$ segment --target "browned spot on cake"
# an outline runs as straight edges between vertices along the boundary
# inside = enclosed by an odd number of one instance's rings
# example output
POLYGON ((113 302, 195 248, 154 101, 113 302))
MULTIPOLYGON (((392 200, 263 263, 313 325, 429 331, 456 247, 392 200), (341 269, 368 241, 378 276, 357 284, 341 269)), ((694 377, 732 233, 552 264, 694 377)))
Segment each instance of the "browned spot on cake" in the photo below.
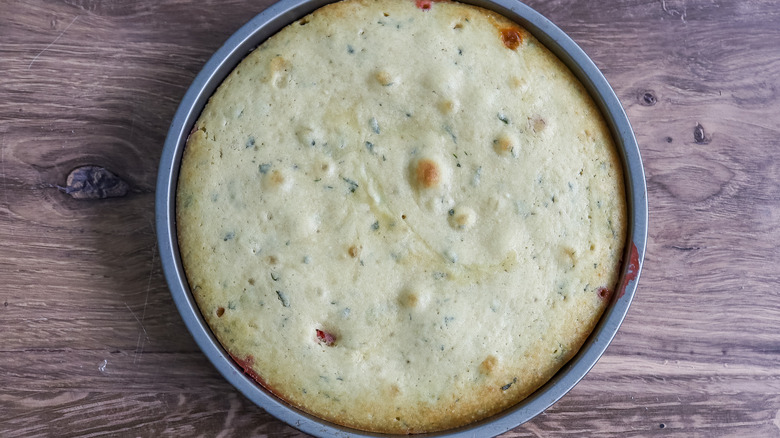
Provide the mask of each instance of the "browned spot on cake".
POLYGON ((409 291, 404 291, 399 298, 399 301, 401 305, 408 308, 412 308, 416 306, 419 302, 419 298, 415 292, 409 291))
POLYGON ((216 313, 217 317, 221 317, 223 316, 225 312, 225 308, 223 307, 218 307, 216 311, 216 313))
POLYGON ((519 88, 525 84, 525 81, 517 76, 511 76, 508 81, 511 88, 515 89, 519 88))
POLYGON ((380 85, 385 86, 391 85, 393 83, 393 79, 391 75, 386 71, 382 71, 375 72, 375 78, 380 85))
POLYGON ((432 160, 428 159, 423 159, 418 162, 415 174, 417 182, 420 186, 427 188, 435 187, 440 183, 441 177, 441 171, 438 164, 432 160))
POLYGON ((509 135, 505 134, 501 134, 494 142, 494 149, 496 153, 503 156, 514 155, 516 154, 515 143, 509 135))
POLYGON ((356 258, 360 253, 360 251, 361 247, 354 245, 353 245, 349 247, 348 251, 349 255, 353 258, 356 258))
POLYGON ((438 106, 439 111, 443 114, 449 114, 453 112, 456 108, 457 104, 452 100, 447 99, 442 101, 441 101, 438 106))
POLYGON ((512 50, 516 50, 522 42, 522 37, 518 29, 509 27, 511 28, 504 28, 500 30, 501 38, 504 45, 508 48, 512 50))
POLYGON ((285 181, 285 179, 283 175, 280 171, 276 170, 275 170, 271 172, 270 179, 271 183, 275 186, 281 186, 285 181))
POLYGON ((270 65, 270 69, 272 73, 277 73, 285 70, 289 66, 289 62, 282 57, 278 56, 272 59, 270 65))
POLYGON ((471 224, 472 220, 472 219, 468 213, 461 213, 455 215, 453 220, 457 227, 462 228, 466 227, 466 226, 471 224))
POLYGON ((494 355, 489 355, 479 366, 479 371, 483 374, 489 375, 496 368, 498 364, 498 360, 494 355))
POLYGON ((592 141, 593 141, 595 137, 592 131, 588 129, 585 129, 584 131, 584 135, 587 140, 592 141))
POLYGON ((278 258, 272 255, 273 256, 268 256, 267 260, 269 264, 274 265, 278 262, 278 258))

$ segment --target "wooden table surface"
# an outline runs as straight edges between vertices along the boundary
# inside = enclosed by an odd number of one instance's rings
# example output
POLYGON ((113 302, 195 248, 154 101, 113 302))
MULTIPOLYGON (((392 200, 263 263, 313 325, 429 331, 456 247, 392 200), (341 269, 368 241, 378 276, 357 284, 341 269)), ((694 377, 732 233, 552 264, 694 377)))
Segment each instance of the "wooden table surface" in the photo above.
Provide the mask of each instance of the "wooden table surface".
MULTIPOLYGON (((271 1, 194 1, 4 0, 0 10, 0 436, 297 436, 303 434, 276 420, 242 396, 218 374, 192 340, 174 306, 162 274, 154 229, 154 194, 158 162, 168 126, 187 87, 208 58, 238 28, 269 5, 271 1), (126 196, 111 199, 77 200, 59 190, 72 169, 88 164, 109 168, 130 185, 126 196)), ((774 0, 625 0, 610 2, 571 0, 534 0, 527 2, 557 24, 582 46, 606 75, 626 109, 638 139, 646 171, 650 213, 648 252, 635 300, 617 337, 593 370, 560 403, 505 436, 732 436, 755 437, 780 436, 780 71, 780 9, 774 0)))

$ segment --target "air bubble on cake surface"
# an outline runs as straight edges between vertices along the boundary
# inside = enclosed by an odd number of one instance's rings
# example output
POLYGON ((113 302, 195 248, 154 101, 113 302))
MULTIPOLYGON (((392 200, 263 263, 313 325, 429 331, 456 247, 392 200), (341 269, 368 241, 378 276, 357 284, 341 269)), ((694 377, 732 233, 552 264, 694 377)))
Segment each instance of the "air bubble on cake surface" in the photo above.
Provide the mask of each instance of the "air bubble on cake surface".
POLYGON ((441 184, 442 172, 440 164, 433 160, 425 158, 418 161, 415 168, 415 180, 418 186, 422 188, 431 188, 439 186, 441 184))
POLYGON ((547 127, 547 120, 540 115, 537 114, 528 118, 528 122, 529 126, 533 131, 534 133, 539 134, 543 133, 547 127))
POLYGON ((303 126, 298 126, 295 130, 295 135, 300 144, 305 147, 315 147, 324 145, 324 136, 320 129, 315 128, 317 127, 303 126))
POLYGON ((348 255, 352 258, 358 258, 362 250, 362 245, 357 244, 353 244, 348 247, 347 251, 348 255))
POLYGON ((314 288, 314 295, 320 300, 324 302, 326 302, 330 300, 330 292, 327 288, 320 286, 314 288))
POLYGON ((313 161, 310 166, 309 172, 310 176, 316 180, 329 178, 334 176, 336 172, 336 163, 329 157, 325 156, 320 158, 313 161))
POLYGON ((522 92, 526 91, 528 87, 528 81, 524 78, 514 75, 509 77, 508 82, 510 88, 515 89, 522 92))
POLYGON ((595 142, 595 135, 594 135, 592 130, 586 128, 577 136, 583 138, 589 143, 591 143, 595 142))
POLYGON ((471 207, 465 206, 457 206, 449 210, 448 215, 448 223, 453 229, 460 230, 465 230, 471 228, 475 223, 477 219, 476 212, 471 207))
POLYGON ((487 375, 491 375, 498 365, 498 360, 495 356, 491 354, 486 357, 480 364, 478 368, 480 373, 487 375))
POLYGON ((301 214, 295 216, 290 220, 293 237, 298 238, 304 238, 316 233, 317 229, 319 228, 320 222, 317 216, 313 214, 301 214))
POLYGON ((497 214, 505 210, 508 202, 505 196, 493 193, 489 196, 485 202, 486 211, 497 214))
POLYGON ((374 71, 373 78, 379 85, 384 86, 390 86, 396 84, 397 80, 391 73, 383 69, 381 70, 374 71))
POLYGON ((249 237, 247 240, 247 247, 249 251, 252 255, 256 255, 261 253, 262 251, 262 247, 259 241, 253 237, 249 237))
POLYGON ((506 157, 509 156, 517 158, 519 154, 520 145, 516 135, 507 132, 503 132, 493 141, 493 146, 494 150, 498 155, 506 157))
POLYGON ((462 87, 464 80, 464 74, 462 70, 453 68, 430 69, 421 75, 420 82, 425 91, 432 92, 440 96, 455 95, 462 87))
MULTIPOLYGON (((421 220, 425 220, 425 217, 436 217, 447 213, 451 209, 454 204, 453 198, 448 194, 442 194, 437 192, 429 193, 423 192, 418 200, 418 204, 421 209, 426 211, 421 220)), ((415 216, 415 222, 417 222, 421 219, 420 216, 415 216)))
POLYGON ((403 309, 412 310, 420 310, 426 307, 429 300, 429 295, 425 289, 418 285, 409 285, 402 289, 398 296, 398 302, 403 309))
POLYGON ((561 247, 559 251, 559 255, 558 259, 560 264, 563 269, 568 270, 575 267, 578 260, 578 256, 576 251, 573 247, 565 245, 561 247))
POLYGON ((280 56, 276 56, 269 62, 269 73, 267 77, 267 80, 272 83, 274 87, 283 88, 287 85, 290 79, 290 75, 293 68, 291 62, 280 56))
POLYGON ((263 175, 263 185, 265 189, 287 191, 293 186, 293 175, 289 171, 282 169, 274 169, 263 175))
POLYGON ((440 112, 445 115, 449 115, 455 113, 459 108, 459 101, 455 99, 443 99, 438 102, 437 107, 440 112))
POLYGON ((423 155, 416 159, 412 160, 410 176, 412 185, 420 192, 437 191, 441 191, 447 188, 449 184, 451 175, 451 171, 438 154, 423 155))
POLYGON ((506 254, 515 247, 517 239, 520 238, 514 227, 497 227, 493 233, 487 238, 485 243, 491 260, 502 260, 506 258, 506 254))

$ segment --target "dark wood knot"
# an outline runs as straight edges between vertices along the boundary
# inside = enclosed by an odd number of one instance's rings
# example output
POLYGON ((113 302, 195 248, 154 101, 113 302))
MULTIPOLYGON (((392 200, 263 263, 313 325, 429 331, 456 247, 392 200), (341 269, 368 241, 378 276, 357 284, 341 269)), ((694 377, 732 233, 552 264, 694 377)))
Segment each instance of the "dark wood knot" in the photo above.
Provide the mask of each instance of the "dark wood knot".
POLYGON ((129 190, 129 185, 123 180, 115 174, 105 168, 97 166, 83 166, 73 169, 70 173, 67 178, 65 187, 57 186, 58 189, 76 199, 101 199, 125 196, 129 190))
POLYGON ((646 90, 639 93, 638 97, 641 105, 648 106, 654 106, 657 102, 657 98, 653 90, 646 90))
POLYGON ((694 128, 693 134, 695 143, 702 145, 709 144, 712 138, 707 136, 703 126, 698 122, 694 128))

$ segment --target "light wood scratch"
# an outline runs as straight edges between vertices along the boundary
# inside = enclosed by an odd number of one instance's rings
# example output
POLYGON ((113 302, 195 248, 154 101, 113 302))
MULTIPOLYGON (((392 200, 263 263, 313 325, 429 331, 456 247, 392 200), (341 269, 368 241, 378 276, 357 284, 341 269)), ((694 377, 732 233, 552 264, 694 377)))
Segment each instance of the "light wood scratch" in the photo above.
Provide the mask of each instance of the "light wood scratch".
POLYGON ((526 430, 535 436, 535 437, 540 438, 544 436, 544 434, 540 431, 539 427, 534 425, 534 424, 529 422, 524 425, 525 430, 526 430))
POLYGON ((148 300, 151 287, 151 282, 153 275, 156 259, 156 249, 156 243, 153 248, 151 264, 151 267, 147 283, 144 305, 141 318, 138 322, 141 326, 145 336, 141 339, 140 333, 138 341, 134 358, 134 364, 139 354, 142 354, 145 347, 145 343, 150 340, 143 324, 145 317, 146 311, 148 304, 148 300))
POLYGON ((144 336, 142 336, 140 331, 138 335, 136 348, 134 353, 133 364, 137 363, 138 354, 143 352, 142 339, 144 342, 149 339, 148 335, 143 323, 126 303, 125 304, 126 307, 134 317, 141 327, 144 336))
POLYGON ((131 125, 129 137, 129 140, 132 141, 134 130, 134 125, 135 119, 134 110, 133 113, 131 117, 131 125))
POLYGON ((232 424, 235 419, 238 412, 241 406, 241 404, 235 395, 236 394, 232 394, 230 400, 230 406, 223 425, 223 430, 231 428, 232 424))
POLYGON ((29 70, 33 64, 38 58, 42 54, 56 43, 75 22, 79 18, 78 14, 55 39, 35 56, 30 63, 27 68, 29 70))
POLYGON ((674 17, 676 15, 680 17, 681 21, 685 24, 687 23, 686 19, 687 15, 687 10, 683 5, 683 11, 681 12, 675 9, 669 9, 666 4, 666 0, 661 0, 662 10, 670 16, 674 17))
POLYGON ((157 249, 155 244, 153 247, 152 258, 151 263, 151 267, 147 283, 146 293, 143 311, 142 313, 141 322, 143 322, 145 318, 146 309, 147 309, 149 295, 151 287, 151 282, 155 266, 156 258, 156 253, 157 249))
POLYGON ((5 144, 5 136, 4 134, 1 141, 0 139, 0 162, 2 175, 1 176, 3 183, 3 189, 5 200, 6 208, 10 208, 10 204, 8 196, 7 181, 5 169, 5 161, 4 157, 6 145, 5 144))
POLYGON ((779 409, 775 417, 774 421, 774 425, 779 429, 780 429, 780 411, 779 409))
POLYGON ((141 327, 144 334, 148 341, 148 335, 144 326, 142 322, 141 321, 127 304, 126 302, 125 305, 128 310, 129 310, 141 327))
POLYGON ((138 350, 141 348, 142 342, 142 337, 140 332, 139 332, 137 340, 137 345, 134 354, 133 360, 133 364, 137 364, 137 360, 139 353, 143 350, 138 350))

